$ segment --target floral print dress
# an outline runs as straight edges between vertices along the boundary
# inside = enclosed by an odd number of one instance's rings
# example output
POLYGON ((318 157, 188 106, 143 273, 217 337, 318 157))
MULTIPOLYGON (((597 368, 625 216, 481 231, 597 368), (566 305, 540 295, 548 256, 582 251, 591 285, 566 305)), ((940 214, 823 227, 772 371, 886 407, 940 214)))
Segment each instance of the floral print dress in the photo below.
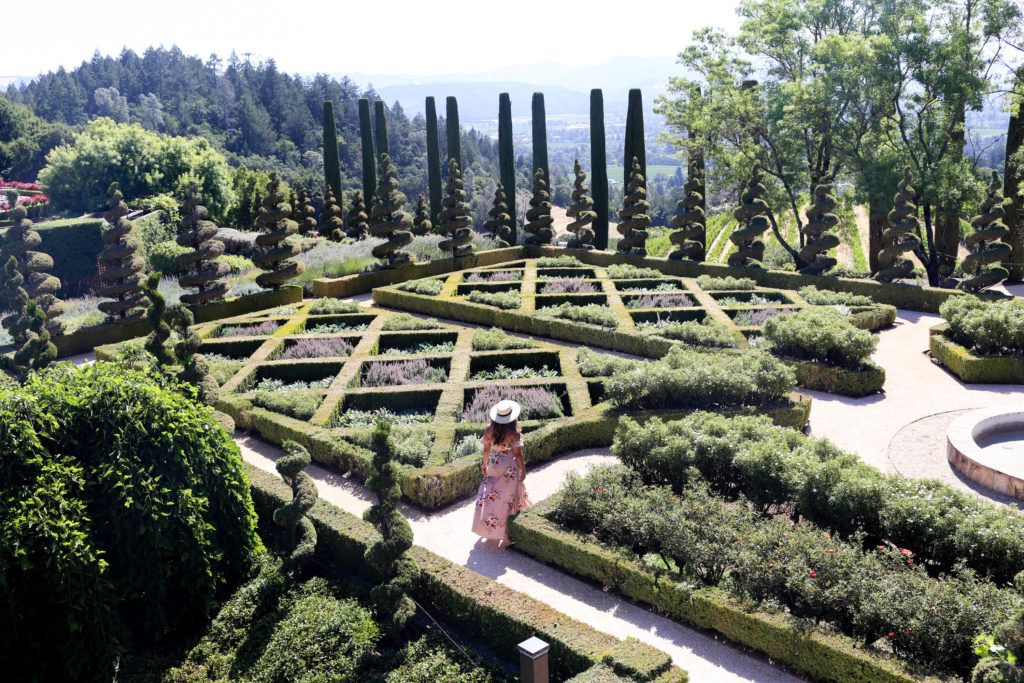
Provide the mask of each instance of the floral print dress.
MULTIPOLYGON (((491 443, 490 453, 482 481, 478 490, 472 527, 473 532, 486 539, 499 540, 508 543, 507 518, 530 505, 523 480, 524 474, 520 469, 514 455, 515 448, 523 446, 521 434, 514 434, 500 444, 491 443)), ((483 439, 485 447, 490 441, 490 433, 486 431, 483 439)))

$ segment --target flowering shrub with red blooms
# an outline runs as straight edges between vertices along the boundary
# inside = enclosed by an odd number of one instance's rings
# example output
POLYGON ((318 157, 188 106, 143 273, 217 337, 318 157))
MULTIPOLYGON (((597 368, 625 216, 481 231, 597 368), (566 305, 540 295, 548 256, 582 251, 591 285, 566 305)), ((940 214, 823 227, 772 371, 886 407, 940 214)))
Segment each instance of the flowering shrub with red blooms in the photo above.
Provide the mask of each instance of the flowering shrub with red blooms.
POLYGON ((32 182, 28 183, 10 180, 5 181, 0 177, 0 189, 11 189, 31 191, 41 191, 41 187, 38 183, 32 182))
MULTIPOLYGON (((36 195, 20 195, 17 201, 18 205, 30 207, 47 204, 50 201, 48 196, 41 194, 36 195)), ((6 196, 0 194, 0 210, 7 210, 11 208, 6 196)))

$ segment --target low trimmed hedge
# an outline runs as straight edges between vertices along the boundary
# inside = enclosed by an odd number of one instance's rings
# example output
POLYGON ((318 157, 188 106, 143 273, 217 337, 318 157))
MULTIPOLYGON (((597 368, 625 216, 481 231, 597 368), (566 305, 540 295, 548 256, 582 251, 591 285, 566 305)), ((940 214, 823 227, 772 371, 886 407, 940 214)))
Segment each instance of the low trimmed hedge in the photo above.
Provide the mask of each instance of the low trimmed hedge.
MULTIPOLYGON (((664 654, 642 643, 631 640, 627 657, 618 640, 577 621, 530 597, 498 584, 493 580, 451 562, 415 545, 409 552, 418 565, 419 577, 412 591, 415 598, 430 608, 432 614, 471 630, 477 637, 489 643, 493 650, 511 659, 516 656, 518 643, 535 635, 551 644, 550 661, 553 680, 565 680, 603 662, 612 667, 633 667, 639 656, 653 662, 665 662, 664 654)), ((318 500, 309 515, 317 530, 316 558, 340 575, 357 574, 374 581, 374 571, 365 560, 365 549, 379 537, 371 525, 322 500, 318 500)), ((275 510, 291 499, 291 491, 279 478, 246 464, 256 511, 262 521, 269 524, 275 510)), ((654 679, 660 683, 685 683, 686 673, 668 664, 654 679)))
POLYGON ((803 388, 856 398, 868 396, 882 391, 886 376, 884 368, 870 361, 866 361, 859 367, 855 369, 840 367, 814 361, 794 359, 783 357, 782 361, 792 368, 795 373, 797 386, 803 388))
POLYGON ((790 314, 777 316, 765 322, 763 335, 774 353, 791 358, 814 361, 851 369, 859 369, 877 348, 878 340, 871 333, 853 326, 840 312, 829 308, 809 307, 790 314))
POLYGON ((1024 384, 1024 358, 1001 356, 985 356, 977 355, 967 348, 953 341, 947 336, 948 324, 941 324, 931 328, 930 333, 929 347, 932 357, 939 361, 944 367, 965 383, 1002 384, 1024 384))
POLYGON ((954 342, 981 356, 990 356, 1024 358, 1024 298, 990 302, 971 296, 964 296, 945 302, 939 311, 948 324, 946 334, 954 342))

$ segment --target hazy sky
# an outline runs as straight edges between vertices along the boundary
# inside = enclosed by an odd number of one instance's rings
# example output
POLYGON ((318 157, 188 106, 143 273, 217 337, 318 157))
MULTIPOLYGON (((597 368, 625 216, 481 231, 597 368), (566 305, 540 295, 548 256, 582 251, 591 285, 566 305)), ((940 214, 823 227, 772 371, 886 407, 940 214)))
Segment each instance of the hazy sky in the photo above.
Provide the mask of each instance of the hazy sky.
POLYGON ((735 26, 735 0, 587 0, 501 0, 425 0, 251 0, 247 2, 215 0, 104 0, 51 0, 30 26, 4 31, 0 76, 30 76, 62 66, 72 67, 89 58, 96 48, 105 54, 118 54, 124 46, 140 51, 150 45, 177 45, 190 54, 227 56, 232 50, 258 58, 273 57, 286 72, 359 72, 414 75, 481 72, 502 66, 552 61, 595 65, 616 56, 656 56, 677 54, 695 28, 709 24, 727 28, 735 26))

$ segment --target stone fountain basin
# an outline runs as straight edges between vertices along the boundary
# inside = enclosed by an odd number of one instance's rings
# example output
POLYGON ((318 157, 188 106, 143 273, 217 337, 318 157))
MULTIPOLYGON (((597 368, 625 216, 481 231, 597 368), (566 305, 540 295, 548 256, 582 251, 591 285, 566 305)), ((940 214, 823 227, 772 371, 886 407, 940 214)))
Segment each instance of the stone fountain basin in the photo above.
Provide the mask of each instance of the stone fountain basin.
POLYGON ((947 429, 947 457, 951 465, 965 477, 989 489, 1018 500, 1024 500, 1024 406, 980 409, 968 412, 954 420, 947 429))

